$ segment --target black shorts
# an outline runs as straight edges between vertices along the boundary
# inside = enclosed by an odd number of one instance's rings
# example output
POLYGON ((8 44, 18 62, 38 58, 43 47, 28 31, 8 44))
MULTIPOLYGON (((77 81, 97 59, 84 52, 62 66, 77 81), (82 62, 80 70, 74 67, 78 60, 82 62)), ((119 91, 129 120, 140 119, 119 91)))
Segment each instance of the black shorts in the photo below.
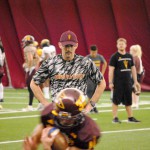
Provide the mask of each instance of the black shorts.
POLYGON ((97 86, 98 85, 92 82, 94 81, 92 81, 89 79, 88 78, 87 85, 87 93, 86 93, 89 99, 90 98, 91 99, 94 93, 97 86))
POLYGON ((122 103, 123 105, 128 106, 132 105, 132 82, 125 83, 117 82, 117 84, 114 84, 113 97, 113 99, 112 100, 114 104, 118 105, 122 103))
POLYGON ((26 85, 29 86, 30 86, 30 83, 34 74, 35 74, 36 70, 34 69, 30 75, 28 71, 26 74, 26 85))

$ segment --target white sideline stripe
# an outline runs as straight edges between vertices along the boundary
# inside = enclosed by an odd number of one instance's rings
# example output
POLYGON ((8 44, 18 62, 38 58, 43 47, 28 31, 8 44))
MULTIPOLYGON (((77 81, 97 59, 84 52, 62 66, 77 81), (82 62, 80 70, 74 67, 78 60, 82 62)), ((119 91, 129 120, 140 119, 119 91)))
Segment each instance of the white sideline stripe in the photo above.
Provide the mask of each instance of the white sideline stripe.
POLYGON ((15 141, 8 141, 0 142, 0 146, 2 144, 7 144, 14 143, 23 142, 25 140, 17 140, 15 141))
POLYGON ((30 118, 39 117, 41 115, 31 115, 29 116, 24 116, 12 117, 8 117, 0 118, 0 120, 15 119, 26 118, 30 118))
MULTIPOLYGON (((150 108, 150 107, 145 108, 133 109, 131 110, 149 110, 150 108)), ((112 112, 112 110, 100 110, 97 112, 112 112)), ((118 111, 125 111, 125 109, 118 109, 118 111)))
MULTIPOLYGON (((10 114, 14 113, 18 113, 18 112, 22 113, 29 112, 34 112, 38 110, 31 111, 27 111, 17 110, 19 111, 15 110, 5 110, 5 113, 3 108, 1 111, 0 109, 0 114, 8 114, 12 113, 10 114), (6 113, 6 111, 7 111, 7 112, 6 113)), ((138 110, 136 111, 141 110, 149 110, 150 108, 150 107, 146 107, 146 108, 132 109, 133 111, 138 110)), ((108 109, 110 110, 99 110, 99 112, 112 112, 112 110, 108 109)), ((125 111, 125 109, 118 109, 118 111, 125 111)), ((91 112, 91 114, 92 114, 92 113, 91 112)), ((0 117, 0 119, 1 119, 1 118, 0 117)))
MULTIPOLYGON (((114 133, 118 133, 131 132, 142 131, 146 131, 150 130, 150 128, 142 128, 140 129, 136 129, 124 130, 110 131, 105 131, 101 133, 104 134, 108 134, 111 133, 109 134, 114 133)), ((17 140, 15 141, 6 141, 0 142, 0 146, 2 144, 8 144, 20 142, 23 142, 23 140, 17 140)))
MULTIPOLYGON (((34 117, 37 117, 41 115, 16 116, 16 117, 2 117, 2 118, 0 118, 0 120, 7 120, 7 119, 34 118, 34 117)), ((98 112, 111 112, 112 110, 103 110, 98 112)), ((149 110, 150 109, 150 107, 147 108, 141 108, 140 110, 149 110)), ((119 109, 119 111, 125 111, 125 109, 119 109)), ((93 120, 97 120, 97 118, 93 118, 93 120)), ((14 112, 9 112, 9 113, 14 113, 14 112)), ((18 112, 22 112, 22 111, 18 111, 18 112)), ((136 110, 139 110, 139 109, 136 109, 136 110)), ((0 113, 1 115, 2 113, 0 113)), ((17 111, 16 111, 17 112, 17 111)), ((4 113, 3 113, 4 114, 4 113)), ((91 113, 92 114, 92 113, 91 113)))
POLYGON ((103 134, 116 133, 130 132, 141 131, 146 131, 150 130, 150 128, 142 128, 140 129, 136 129, 124 130, 110 131, 106 131, 102 132, 103 134))

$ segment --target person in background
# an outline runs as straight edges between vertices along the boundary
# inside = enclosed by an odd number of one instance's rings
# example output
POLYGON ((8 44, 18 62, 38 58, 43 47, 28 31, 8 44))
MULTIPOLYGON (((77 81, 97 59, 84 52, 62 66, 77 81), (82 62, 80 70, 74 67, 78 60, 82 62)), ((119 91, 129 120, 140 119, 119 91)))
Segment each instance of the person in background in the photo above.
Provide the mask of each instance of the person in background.
POLYGON ((39 58, 37 54, 36 48, 34 44, 35 41, 33 36, 29 35, 27 35, 22 39, 23 49, 24 57, 25 63, 24 61, 23 67, 26 73, 26 83, 29 94, 29 102, 27 108, 24 108, 21 110, 26 111, 32 111, 34 110, 32 105, 33 103, 34 94, 33 93, 31 88, 30 87, 30 83, 33 76, 39 65, 39 58))
MULTIPOLYGON (((144 69, 142 63, 142 50, 140 45, 132 45, 130 48, 130 54, 133 56, 133 60, 135 65, 137 76, 137 80, 141 85, 144 75, 144 69)), ((132 96, 132 107, 139 108, 139 96, 138 92, 137 95, 133 89, 132 96)))
MULTIPOLYGON (((49 58, 54 58, 52 57, 56 56, 56 50, 55 46, 50 44, 50 40, 46 39, 44 39, 41 41, 41 45, 40 43, 42 50, 42 57, 41 55, 42 61, 44 61, 49 58)), ((50 99, 50 82, 48 78, 43 84, 42 87, 43 85, 43 90, 44 96, 46 99, 50 99)))
POLYGON ((111 122, 116 123, 121 123, 121 122, 118 117, 118 105, 121 103, 126 106, 125 107, 127 112, 128 118, 128 122, 132 122, 135 123, 140 122, 140 121, 134 118, 133 115, 131 106, 132 104, 132 86, 134 87, 136 91, 140 91, 140 85, 137 81, 136 71, 133 60, 132 55, 126 52, 127 43, 126 39, 122 38, 119 38, 117 41, 117 47, 118 51, 111 56, 109 64, 109 77, 108 75, 109 81, 109 88, 114 91, 113 92, 112 105, 113 121, 111 122), (132 79, 133 77, 134 84, 132 84, 132 79), (131 76, 132 73, 132 78, 131 76))
POLYGON ((3 101, 4 103, 4 88, 2 82, 2 78, 4 74, 4 67, 3 69, 5 60, 5 54, 2 42, 1 37, 0 38, 0 109, 2 109, 3 108, 1 104, 3 101))
MULTIPOLYGON (((87 57, 92 60, 99 70, 101 70, 102 75, 104 76, 107 66, 107 63, 105 59, 102 55, 98 54, 98 49, 96 45, 91 45, 90 48, 90 54, 85 57, 87 57)), ((89 79, 88 78, 87 85, 87 93, 88 99, 91 99, 95 91, 97 85, 89 79)), ((98 111, 96 107, 95 106, 91 112, 99 113, 98 112, 98 111)))
POLYGON ((58 92, 65 88, 76 88, 80 90, 86 95, 87 81, 88 77, 89 78, 97 85, 97 87, 94 94, 89 102, 86 106, 85 111, 87 113, 93 108, 99 99, 103 92, 106 86, 106 84, 105 80, 103 76, 99 70, 90 59, 87 58, 80 55, 75 54, 75 52, 78 47, 78 42, 77 37, 74 32, 70 31, 67 31, 61 34, 60 40, 58 44, 62 52, 62 53, 52 58, 50 58, 44 61, 37 72, 34 75, 30 85, 37 99, 46 107, 49 103, 45 98, 39 86, 43 83, 49 78, 51 82, 51 84, 52 102, 55 99, 58 92))
POLYGON ((67 88, 62 90, 58 93, 56 98, 53 103, 51 103, 42 111, 41 116, 41 122, 36 128, 31 136, 26 138, 23 145, 24 146, 24 150, 36 150, 38 147, 39 143, 42 143, 43 149, 46 150, 52 150, 53 148, 59 150, 92 150, 94 149, 101 137, 101 133, 100 129, 94 120, 84 113, 84 109, 86 105, 86 99, 83 93, 79 90, 75 88, 67 88), (62 134, 66 136, 60 136, 59 132, 60 133, 64 133, 62 134), (61 142, 62 141, 67 141, 65 142, 61 142), (59 144, 54 144, 57 143, 59 144), (61 141, 60 140, 61 137, 61 141))

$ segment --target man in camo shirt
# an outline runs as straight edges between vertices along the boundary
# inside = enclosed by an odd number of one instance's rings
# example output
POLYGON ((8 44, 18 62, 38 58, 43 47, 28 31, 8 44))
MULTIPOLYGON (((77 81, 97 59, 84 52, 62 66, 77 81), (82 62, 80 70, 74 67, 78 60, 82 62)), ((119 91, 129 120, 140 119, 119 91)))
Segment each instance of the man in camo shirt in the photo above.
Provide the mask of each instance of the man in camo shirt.
POLYGON ((91 60, 85 57, 75 54, 75 50, 77 49, 78 45, 78 41, 76 35, 71 31, 67 31, 61 34, 60 40, 58 44, 61 50, 62 50, 62 54, 56 55, 56 56, 45 61, 42 64, 38 71, 34 75, 30 85, 36 97, 43 105, 47 106, 49 103, 44 97, 41 90, 39 86, 42 83, 48 78, 50 78, 52 94, 53 101, 54 100, 56 96, 62 89, 67 88, 76 88, 82 91, 86 96, 87 84, 86 82, 88 77, 96 84, 97 84, 97 87, 94 94, 88 103, 85 109, 86 112, 88 112, 94 107, 96 103, 99 99, 103 92, 106 86, 105 80, 103 76, 99 70, 94 64, 91 60))

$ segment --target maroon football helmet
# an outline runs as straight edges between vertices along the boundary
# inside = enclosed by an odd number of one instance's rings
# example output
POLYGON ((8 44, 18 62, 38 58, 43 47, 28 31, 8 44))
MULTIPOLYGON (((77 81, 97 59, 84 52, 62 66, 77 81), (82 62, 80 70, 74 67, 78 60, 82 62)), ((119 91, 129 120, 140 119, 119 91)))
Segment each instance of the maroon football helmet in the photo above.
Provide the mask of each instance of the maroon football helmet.
POLYGON ((86 100, 84 94, 79 90, 75 88, 67 88, 63 90, 57 95, 57 96, 55 100, 56 105, 58 110, 58 114, 56 118, 56 123, 63 128, 70 128, 76 126, 80 124, 84 121, 84 117, 83 112, 82 112, 85 107, 86 103, 86 100))

